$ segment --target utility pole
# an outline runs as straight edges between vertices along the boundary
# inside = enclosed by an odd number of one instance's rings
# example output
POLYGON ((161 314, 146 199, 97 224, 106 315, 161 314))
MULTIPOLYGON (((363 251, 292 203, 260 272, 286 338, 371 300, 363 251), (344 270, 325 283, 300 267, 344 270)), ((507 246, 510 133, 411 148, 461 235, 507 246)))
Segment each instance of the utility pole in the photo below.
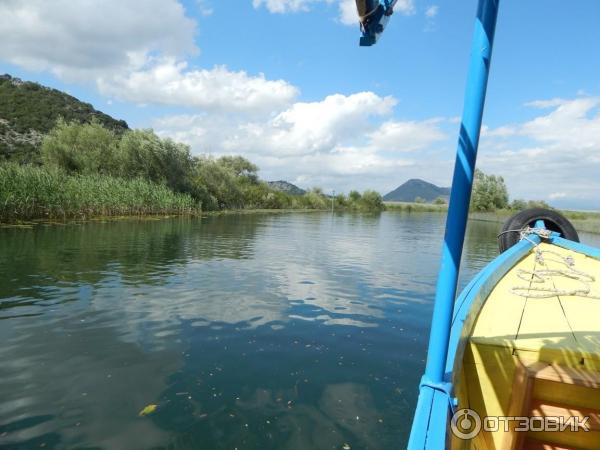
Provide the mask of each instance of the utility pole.
POLYGON ((331 209, 332 213, 334 212, 334 208, 335 194, 335 190, 333 190, 332 193, 332 198, 331 209))

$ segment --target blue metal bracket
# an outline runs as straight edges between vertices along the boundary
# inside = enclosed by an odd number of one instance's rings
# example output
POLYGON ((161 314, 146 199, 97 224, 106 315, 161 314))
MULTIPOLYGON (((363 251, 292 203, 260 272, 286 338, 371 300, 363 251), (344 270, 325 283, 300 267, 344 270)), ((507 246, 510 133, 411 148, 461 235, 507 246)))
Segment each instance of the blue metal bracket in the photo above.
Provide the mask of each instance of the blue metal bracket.
POLYGON ((375 44, 385 29, 393 12, 393 8, 397 2, 397 0, 382 0, 384 3, 377 2, 378 4, 373 11, 365 21, 361 22, 361 27, 362 35, 359 42, 361 46, 371 46, 375 44))
POLYGON ((454 395, 454 385, 450 382, 441 382, 437 383, 431 380, 425 375, 423 375, 420 382, 419 387, 420 392, 425 387, 442 392, 447 396, 449 403, 450 409, 454 415, 456 406, 458 406, 458 399, 454 395))

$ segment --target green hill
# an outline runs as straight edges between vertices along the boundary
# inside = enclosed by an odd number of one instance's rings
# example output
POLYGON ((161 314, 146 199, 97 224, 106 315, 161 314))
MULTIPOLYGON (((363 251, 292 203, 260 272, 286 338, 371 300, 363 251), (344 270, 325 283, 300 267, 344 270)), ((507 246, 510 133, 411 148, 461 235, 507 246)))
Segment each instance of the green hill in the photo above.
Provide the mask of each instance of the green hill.
POLYGON ((107 128, 120 132, 128 129, 127 123, 122 120, 117 120, 108 115, 97 110, 90 104, 82 102, 76 98, 58 90, 46 87, 34 82, 26 82, 6 74, 0 76, 0 160, 13 160, 21 162, 34 162, 37 158, 39 145, 44 135, 51 130, 60 116, 68 122, 89 123, 94 119, 107 128))
POLYGON ((298 196, 305 195, 306 191, 287 181, 280 180, 278 181, 271 181, 267 182, 270 188, 274 189, 274 190, 286 193, 290 195, 298 196))
POLYGON ((394 190, 390 192, 383 197, 383 201, 397 201, 412 202, 419 198, 429 202, 433 201, 439 197, 448 199, 450 192, 450 188, 439 187, 433 184, 420 179, 411 179, 406 182, 394 190))

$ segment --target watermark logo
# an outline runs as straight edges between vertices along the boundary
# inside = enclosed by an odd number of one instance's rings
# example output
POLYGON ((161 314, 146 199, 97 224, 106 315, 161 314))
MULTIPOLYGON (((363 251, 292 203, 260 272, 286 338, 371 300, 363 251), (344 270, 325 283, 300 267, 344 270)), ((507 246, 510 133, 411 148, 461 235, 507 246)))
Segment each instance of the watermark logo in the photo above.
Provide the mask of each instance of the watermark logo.
POLYGON ((470 409, 462 409, 453 414, 451 421, 451 428, 454 435, 459 438, 465 440, 473 439, 481 431, 482 423, 480 416, 474 411, 470 409))
POLYGON ((477 412, 471 409, 464 408, 455 412, 451 420, 451 429, 454 435, 460 439, 465 440, 470 440, 477 436, 482 430, 488 432, 508 431, 523 432, 561 432, 566 430, 578 432, 579 431, 589 432, 588 422, 590 417, 584 417, 574 416, 570 417, 556 416, 486 416, 482 418, 477 412))

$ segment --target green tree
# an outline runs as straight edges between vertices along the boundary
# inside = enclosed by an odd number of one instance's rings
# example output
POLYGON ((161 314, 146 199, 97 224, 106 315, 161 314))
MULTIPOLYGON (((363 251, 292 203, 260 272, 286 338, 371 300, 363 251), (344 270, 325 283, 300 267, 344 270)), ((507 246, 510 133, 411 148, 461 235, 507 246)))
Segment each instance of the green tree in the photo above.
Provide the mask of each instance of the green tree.
POLYGON ((518 211, 523 210, 527 208, 527 202, 521 199, 514 199, 510 204, 510 209, 518 211))
POLYGON ((175 142, 170 139, 161 139, 151 130, 133 130, 125 133, 119 142, 117 159, 118 165, 117 175, 127 178, 140 177, 158 183, 164 183, 175 191, 184 192, 189 192, 193 190, 192 182, 194 163, 188 146, 175 142))
POLYGON ((426 203, 426 200, 423 198, 419 196, 417 196, 414 200, 415 203, 421 203, 419 204, 426 203))
POLYGON ((348 196, 350 202, 357 202, 361 199, 361 195, 358 191, 354 190, 351 190, 348 196))
POLYGON ((235 177, 244 178, 252 182, 257 183, 258 181, 258 167, 242 156, 224 156, 218 159, 218 163, 223 167, 231 171, 235 177))
POLYGON ((493 211, 497 209, 504 209, 508 207, 508 194, 504 179, 500 176, 488 175, 476 168, 470 208, 476 211, 493 211))
POLYGON ((302 196, 305 198, 305 207, 313 209, 327 209, 329 205, 328 199, 324 196, 322 188, 315 187, 302 196))
POLYGON ((434 201, 433 203, 437 205, 443 205, 447 204, 447 202, 445 198, 441 197, 437 197, 434 201))
POLYGON ((384 209, 384 206, 382 196, 378 192, 371 190, 367 190, 362 193, 360 204, 360 209, 368 211, 380 211, 384 209))
POLYGON ((203 209, 210 209, 208 210, 231 208, 241 208, 244 206, 243 201, 243 194, 233 173, 230 168, 219 163, 219 161, 208 157, 196 158, 195 171, 193 182, 195 188, 198 192, 202 192, 201 200, 203 204, 203 209))
POLYGON ((527 208, 537 208, 550 209, 551 207, 545 201, 541 200, 531 200, 527 202, 527 208))
POLYGON ((348 206, 348 201, 347 197, 343 194, 337 194, 335 198, 335 207, 338 208, 344 208, 348 206))

